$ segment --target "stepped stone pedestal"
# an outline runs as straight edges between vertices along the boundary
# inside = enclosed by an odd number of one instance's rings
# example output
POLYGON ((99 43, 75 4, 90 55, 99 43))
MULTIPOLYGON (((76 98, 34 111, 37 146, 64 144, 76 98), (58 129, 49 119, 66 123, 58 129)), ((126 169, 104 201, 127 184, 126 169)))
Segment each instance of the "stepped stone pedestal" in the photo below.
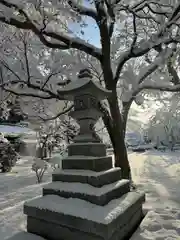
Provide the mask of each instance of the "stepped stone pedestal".
POLYGON ((45 186, 41 197, 25 203, 24 208, 24 212, 27 216, 27 232, 41 236, 48 240, 122 240, 127 238, 142 219, 142 205, 145 200, 144 194, 130 191, 130 184, 129 180, 121 179, 121 172, 120 168, 113 168, 112 163, 112 158, 106 155, 106 148, 94 132, 93 127, 96 122, 101 115, 98 109, 98 102, 110 94, 110 92, 104 89, 92 80, 88 70, 81 72, 76 83, 69 83, 59 94, 63 95, 65 99, 74 100, 74 112, 70 113, 72 117, 76 119, 80 126, 80 130, 79 135, 75 137, 74 142, 68 146, 68 157, 62 160, 62 169, 57 169, 52 176, 52 183, 45 186))

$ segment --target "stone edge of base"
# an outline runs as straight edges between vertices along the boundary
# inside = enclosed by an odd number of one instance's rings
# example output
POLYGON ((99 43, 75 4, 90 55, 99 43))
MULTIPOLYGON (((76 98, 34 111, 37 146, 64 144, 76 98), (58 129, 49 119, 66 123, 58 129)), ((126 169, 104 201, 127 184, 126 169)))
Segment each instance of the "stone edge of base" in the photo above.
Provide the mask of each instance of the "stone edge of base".
POLYGON ((17 233, 7 239, 8 240, 48 240, 44 238, 34 234, 22 231, 22 232, 17 233))

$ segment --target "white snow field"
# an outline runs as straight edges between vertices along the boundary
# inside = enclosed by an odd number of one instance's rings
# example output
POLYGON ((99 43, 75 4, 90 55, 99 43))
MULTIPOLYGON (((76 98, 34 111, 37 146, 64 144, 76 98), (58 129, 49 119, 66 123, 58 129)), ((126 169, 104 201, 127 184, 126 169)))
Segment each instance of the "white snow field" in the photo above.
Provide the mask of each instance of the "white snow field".
POLYGON ((168 152, 163 153, 155 151, 149 151, 142 154, 132 153, 129 154, 130 161, 132 170, 133 179, 137 185, 138 189, 142 189, 146 194, 146 202, 144 205, 144 209, 149 211, 148 212, 142 223, 140 227, 132 237, 131 240, 180 240, 180 172, 180 152, 168 152))
POLYGON ((46 184, 51 181, 51 171, 44 175, 44 183, 40 184, 35 183, 37 182, 35 174, 31 169, 33 158, 31 157, 26 157, 25 159, 21 159, 16 165, 13 169, 11 173, 0 173, 0 240, 4 240, 11 236, 20 231, 25 230, 26 226, 26 217, 23 213, 23 207, 24 201, 29 200, 36 197, 41 196, 42 186, 46 184))
MULTIPOLYGON (((171 152, 164 153, 153 151, 149 151, 144 153, 133 153, 129 152, 129 157, 132 170, 133 179, 139 190, 144 190, 146 193, 146 201, 144 208, 149 211, 137 232, 133 235, 132 240, 180 240, 180 161, 180 152, 171 153, 171 152)), ((19 235, 18 232, 26 230, 26 217, 23 213, 23 207, 24 201, 40 196, 42 191, 42 186, 51 181, 51 169, 44 177, 44 183, 40 184, 36 184, 35 172, 31 172, 32 158, 28 157, 24 159, 21 159, 11 173, 4 174, 0 173, 0 240, 4 240, 17 233, 16 239, 21 240, 42 240, 39 237, 35 238, 30 235, 19 235)))

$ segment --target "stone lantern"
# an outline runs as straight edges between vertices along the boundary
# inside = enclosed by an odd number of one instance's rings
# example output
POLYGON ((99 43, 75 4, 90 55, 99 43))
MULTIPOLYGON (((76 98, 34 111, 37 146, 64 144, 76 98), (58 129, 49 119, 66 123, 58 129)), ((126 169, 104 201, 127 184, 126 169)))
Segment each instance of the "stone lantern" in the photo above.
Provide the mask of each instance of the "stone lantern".
MULTIPOLYGON (((107 98, 112 92, 103 88, 97 83, 93 81, 91 73, 88 69, 83 69, 78 76, 78 80, 70 82, 64 89, 58 91, 60 95, 66 100, 73 101, 74 103, 74 111, 68 114, 77 121, 80 127, 79 133, 74 139, 74 143, 68 146, 68 150, 69 156, 88 156, 101 157, 106 155, 106 149, 105 144, 101 143, 94 130, 94 126, 97 121, 102 115, 98 108, 98 103, 102 100, 107 98)), ((91 170, 97 171, 97 164, 99 164, 98 159, 92 161, 88 161, 85 158, 84 161, 77 159, 77 161, 70 161, 71 157, 70 157, 69 161, 63 161, 61 166, 72 169, 72 162, 76 169, 76 164, 80 164, 81 168, 91 170), (90 168, 90 162, 92 166, 90 168)), ((112 166, 112 160, 108 161, 104 158, 102 169, 103 170, 112 166)))
POLYGON ((98 108, 98 102, 107 98, 112 92, 103 88, 97 83, 93 81, 91 73, 88 69, 85 69, 80 72, 78 76, 78 80, 70 83, 63 89, 58 91, 61 96, 65 99, 74 102, 74 111, 68 114, 78 122, 80 126, 80 130, 79 135, 75 137, 74 142, 100 142, 100 139, 96 135, 94 131, 94 126, 97 121, 102 115, 98 108))
POLYGON ((121 179, 121 168, 113 168, 112 157, 106 155, 106 147, 96 136, 93 129, 96 122, 102 115, 98 108, 98 102, 108 97, 111 93, 93 80, 89 70, 85 69, 80 72, 77 80, 70 83, 64 88, 59 90, 60 96, 67 100, 74 102, 74 111, 69 114, 80 124, 80 130, 73 143, 68 146, 68 156, 62 160, 62 169, 56 169, 52 176, 52 183, 43 187, 43 196, 24 204, 24 212, 27 216, 27 231, 43 237, 48 240, 72 240, 76 239, 81 240, 122 240, 129 236, 142 219, 142 205, 145 199, 144 194, 132 191, 130 191, 130 184, 129 180, 121 179))

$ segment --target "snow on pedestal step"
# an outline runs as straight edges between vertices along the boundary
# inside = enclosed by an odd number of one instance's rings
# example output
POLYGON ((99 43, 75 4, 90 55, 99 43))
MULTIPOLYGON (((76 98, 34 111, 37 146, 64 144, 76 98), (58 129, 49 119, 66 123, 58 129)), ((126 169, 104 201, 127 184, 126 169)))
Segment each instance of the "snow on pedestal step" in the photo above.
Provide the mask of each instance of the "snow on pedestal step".
POLYGON ((105 205, 113 199, 118 198, 127 193, 130 191, 130 184, 129 180, 120 180, 115 182, 101 187, 102 188, 97 188, 89 185, 89 184, 61 182, 53 182, 47 185, 43 188, 43 195, 56 195, 67 198, 77 198, 82 199, 95 204, 103 206, 105 205))
POLYGON ((129 192, 120 198, 113 200, 104 206, 99 206, 80 199, 70 198, 66 199, 55 195, 48 195, 26 202, 24 206, 24 213, 28 215, 27 228, 28 232, 36 234, 51 240, 57 240, 64 239, 73 240, 77 238, 79 240, 114 240, 123 239, 137 224, 141 219, 143 215, 142 210, 142 204, 145 199, 145 195, 137 192, 129 192))
POLYGON ((57 169, 53 172, 52 177, 52 181, 72 182, 74 182, 85 183, 95 187, 101 187, 104 185, 112 183, 121 179, 121 169, 119 168, 112 168, 104 171, 98 172, 97 172, 85 170, 67 170, 57 169))

